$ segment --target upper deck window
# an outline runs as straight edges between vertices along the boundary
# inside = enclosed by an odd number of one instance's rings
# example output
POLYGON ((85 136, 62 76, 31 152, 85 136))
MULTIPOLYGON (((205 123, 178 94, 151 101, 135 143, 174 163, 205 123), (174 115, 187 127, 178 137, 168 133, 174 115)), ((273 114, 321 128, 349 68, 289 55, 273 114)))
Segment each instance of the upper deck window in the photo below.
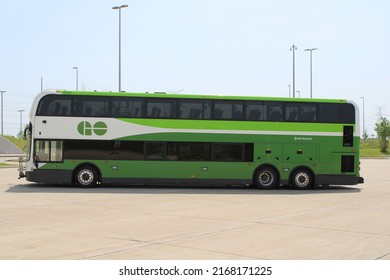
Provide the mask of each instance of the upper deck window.
POLYGON ((111 109, 112 115, 113 117, 132 118, 138 118, 142 117, 143 113, 143 99, 141 98, 135 98, 117 97, 113 97, 112 100, 111 109))
POLYGON ((293 101, 220 100, 194 99, 141 97, 80 95, 70 96, 54 94, 44 96, 39 102, 36 114, 40 116, 72 116, 95 117, 134 118, 168 119, 217 120, 237 120, 279 122, 309 122, 351 124, 356 123, 355 109, 354 105, 349 103, 298 102, 293 101))
POLYGON ((43 97, 39 103, 37 111, 37 115, 40 116, 70 116, 72 113, 72 98, 69 96, 48 95, 44 97, 43 97))
POLYGON ((79 116, 96 117, 108 117, 110 114, 110 106, 109 99, 108 97, 86 96, 79 96, 75 98, 74 107, 74 109, 75 115, 79 116))
POLYGON ((317 119, 317 107, 315 103, 287 103, 285 109, 286 121, 297 122, 315 122, 317 119))
POLYGON ((185 100, 180 100, 179 105, 180 103, 179 110, 179 118, 182 119, 210 119, 211 117, 211 101, 205 100, 191 100, 183 99, 185 100))
POLYGON ((150 99, 147 99, 147 107, 146 111, 147 115, 145 115, 149 118, 175 118, 176 116, 176 100, 172 99, 163 99, 154 98, 150 99))
POLYGON ((242 101, 219 101, 219 100, 214 102, 214 119, 235 120, 239 120, 243 119, 243 110, 244 106, 242 101))
POLYGON ((353 105, 348 103, 344 104, 328 103, 320 103, 319 106, 320 113, 319 116, 319 122, 324 123, 335 123, 354 124, 356 120, 355 119, 355 109, 353 105))

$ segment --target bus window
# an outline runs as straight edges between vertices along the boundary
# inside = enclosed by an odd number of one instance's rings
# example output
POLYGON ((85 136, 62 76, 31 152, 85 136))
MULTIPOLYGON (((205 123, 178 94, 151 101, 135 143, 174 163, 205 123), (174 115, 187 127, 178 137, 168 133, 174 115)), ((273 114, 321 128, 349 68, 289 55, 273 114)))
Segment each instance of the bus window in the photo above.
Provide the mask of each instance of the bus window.
POLYGON ((94 117, 108 117, 110 112, 109 107, 109 98, 107 97, 85 96, 78 96, 76 97, 75 98, 75 102, 74 107, 75 115, 79 116, 94 117))
POLYGON ((246 120, 253 121, 264 120, 265 115, 265 111, 263 102, 247 102, 246 105, 246 120))
POLYGON ((313 122, 317 120, 316 113, 316 104, 308 103, 287 103, 285 107, 286 112, 285 110, 286 121, 301 122, 313 122))
POLYGON ((164 160, 166 155, 166 143, 162 142, 146 142, 145 145, 145 159, 150 160, 164 160))
POLYGON ((143 105, 142 107, 143 99, 141 98, 133 98, 117 97, 113 97, 112 99, 111 112, 113 117, 126 118, 139 118, 143 116, 142 111, 143 105))
POLYGON ((281 102, 264 102, 264 103, 266 110, 267 117, 266 120, 269 121, 281 121, 283 118, 283 106, 281 102))
POLYGON ((356 120, 355 119, 355 109, 353 105, 351 104, 344 104, 324 103, 320 103, 319 106, 319 121, 323 123, 335 123, 354 124, 356 120))
POLYGON ((47 95, 41 100, 38 106, 37 113, 38 116, 70 116, 72 112, 71 111, 72 98, 69 96, 47 95))
POLYGON ((244 161, 244 153, 243 144, 238 144, 214 143, 213 146, 213 160, 216 161, 244 161))
POLYGON ((63 143, 62 141, 54 140, 36 140, 35 143, 35 149, 36 161, 41 162, 61 162, 63 159, 62 153, 63 149, 63 143))
POLYGON ((210 161, 211 157, 211 144, 209 143, 200 143, 182 142, 180 143, 179 144, 179 160, 186 161, 210 161))
POLYGON ((239 120, 243 119, 243 102, 241 101, 220 101, 218 100, 214 102, 214 118, 216 119, 235 120, 239 120))
POLYGON ((203 100, 182 100, 180 101, 179 112, 179 118, 184 119, 210 119, 211 113, 211 101, 203 100))
POLYGON ((148 119, 149 118, 175 118, 176 116, 176 100, 170 99, 160 99, 155 98, 147 100, 147 107, 146 111, 148 119))

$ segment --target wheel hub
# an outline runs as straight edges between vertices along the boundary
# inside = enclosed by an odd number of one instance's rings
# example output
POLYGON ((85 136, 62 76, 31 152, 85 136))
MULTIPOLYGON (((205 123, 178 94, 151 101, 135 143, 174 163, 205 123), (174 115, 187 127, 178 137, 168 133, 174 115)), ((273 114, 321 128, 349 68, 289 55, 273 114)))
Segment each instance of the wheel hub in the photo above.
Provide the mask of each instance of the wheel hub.
POLYGON ((84 169, 80 171, 78 177, 78 181, 83 185, 88 185, 92 183, 94 179, 93 171, 92 173, 91 170, 85 169, 84 169))

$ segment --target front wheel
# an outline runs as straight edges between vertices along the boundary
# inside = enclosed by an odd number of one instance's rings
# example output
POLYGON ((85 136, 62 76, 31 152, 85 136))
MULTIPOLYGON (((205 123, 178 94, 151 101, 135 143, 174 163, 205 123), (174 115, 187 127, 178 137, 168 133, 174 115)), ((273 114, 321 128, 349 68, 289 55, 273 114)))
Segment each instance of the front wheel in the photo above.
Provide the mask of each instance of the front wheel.
POLYGON ((253 179, 255 187, 263 189, 271 189, 276 187, 278 183, 279 179, 278 178, 278 174, 274 168, 267 166, 262 167, 258 168, 254 175, 253 179))
POLYGON ((75 182, 78 187, 91 188, 96 186, 97 184, 99 175, 96 169, 90 166, 83 166, 76 170, 75 175, 75 182))
POLYGON ((302 168, 303 169, 299 169, 294 172, 291 181, 291 185, 296 189, 308 189, 312 187, 313 185, 313 176, 311 172, 306 169, 302 168))

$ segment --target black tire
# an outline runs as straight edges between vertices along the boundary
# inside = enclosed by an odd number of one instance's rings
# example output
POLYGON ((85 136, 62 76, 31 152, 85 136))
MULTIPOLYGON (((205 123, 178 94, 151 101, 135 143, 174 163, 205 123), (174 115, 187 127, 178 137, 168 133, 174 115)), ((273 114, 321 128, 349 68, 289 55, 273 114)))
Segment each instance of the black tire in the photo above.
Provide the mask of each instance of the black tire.
POLYGON ((99 175, 97 170, 93 167, 89 166, 82 166, 75 171, 74 178, 75 183, 78 187, 87 188, 91 188, 96 187, 97 184, 99 179, 99 175))
POLYGON ((293 188, 298 189, 305 190, 303 189, 308 189, 312 188, 314 184, 313 177, 312 173, 308 170, 304 168, 299 168, 301 169, 297 169, 292 175, 291 180, 291 184, 293 188))
POLYGON ((272 189, 278 186, 279 181, 279 177, 277 171, 273 168, 269 166, 265 166, 257 169, 254 175, 253 181, 254 185, 256 188, 265 189, 272 189))

